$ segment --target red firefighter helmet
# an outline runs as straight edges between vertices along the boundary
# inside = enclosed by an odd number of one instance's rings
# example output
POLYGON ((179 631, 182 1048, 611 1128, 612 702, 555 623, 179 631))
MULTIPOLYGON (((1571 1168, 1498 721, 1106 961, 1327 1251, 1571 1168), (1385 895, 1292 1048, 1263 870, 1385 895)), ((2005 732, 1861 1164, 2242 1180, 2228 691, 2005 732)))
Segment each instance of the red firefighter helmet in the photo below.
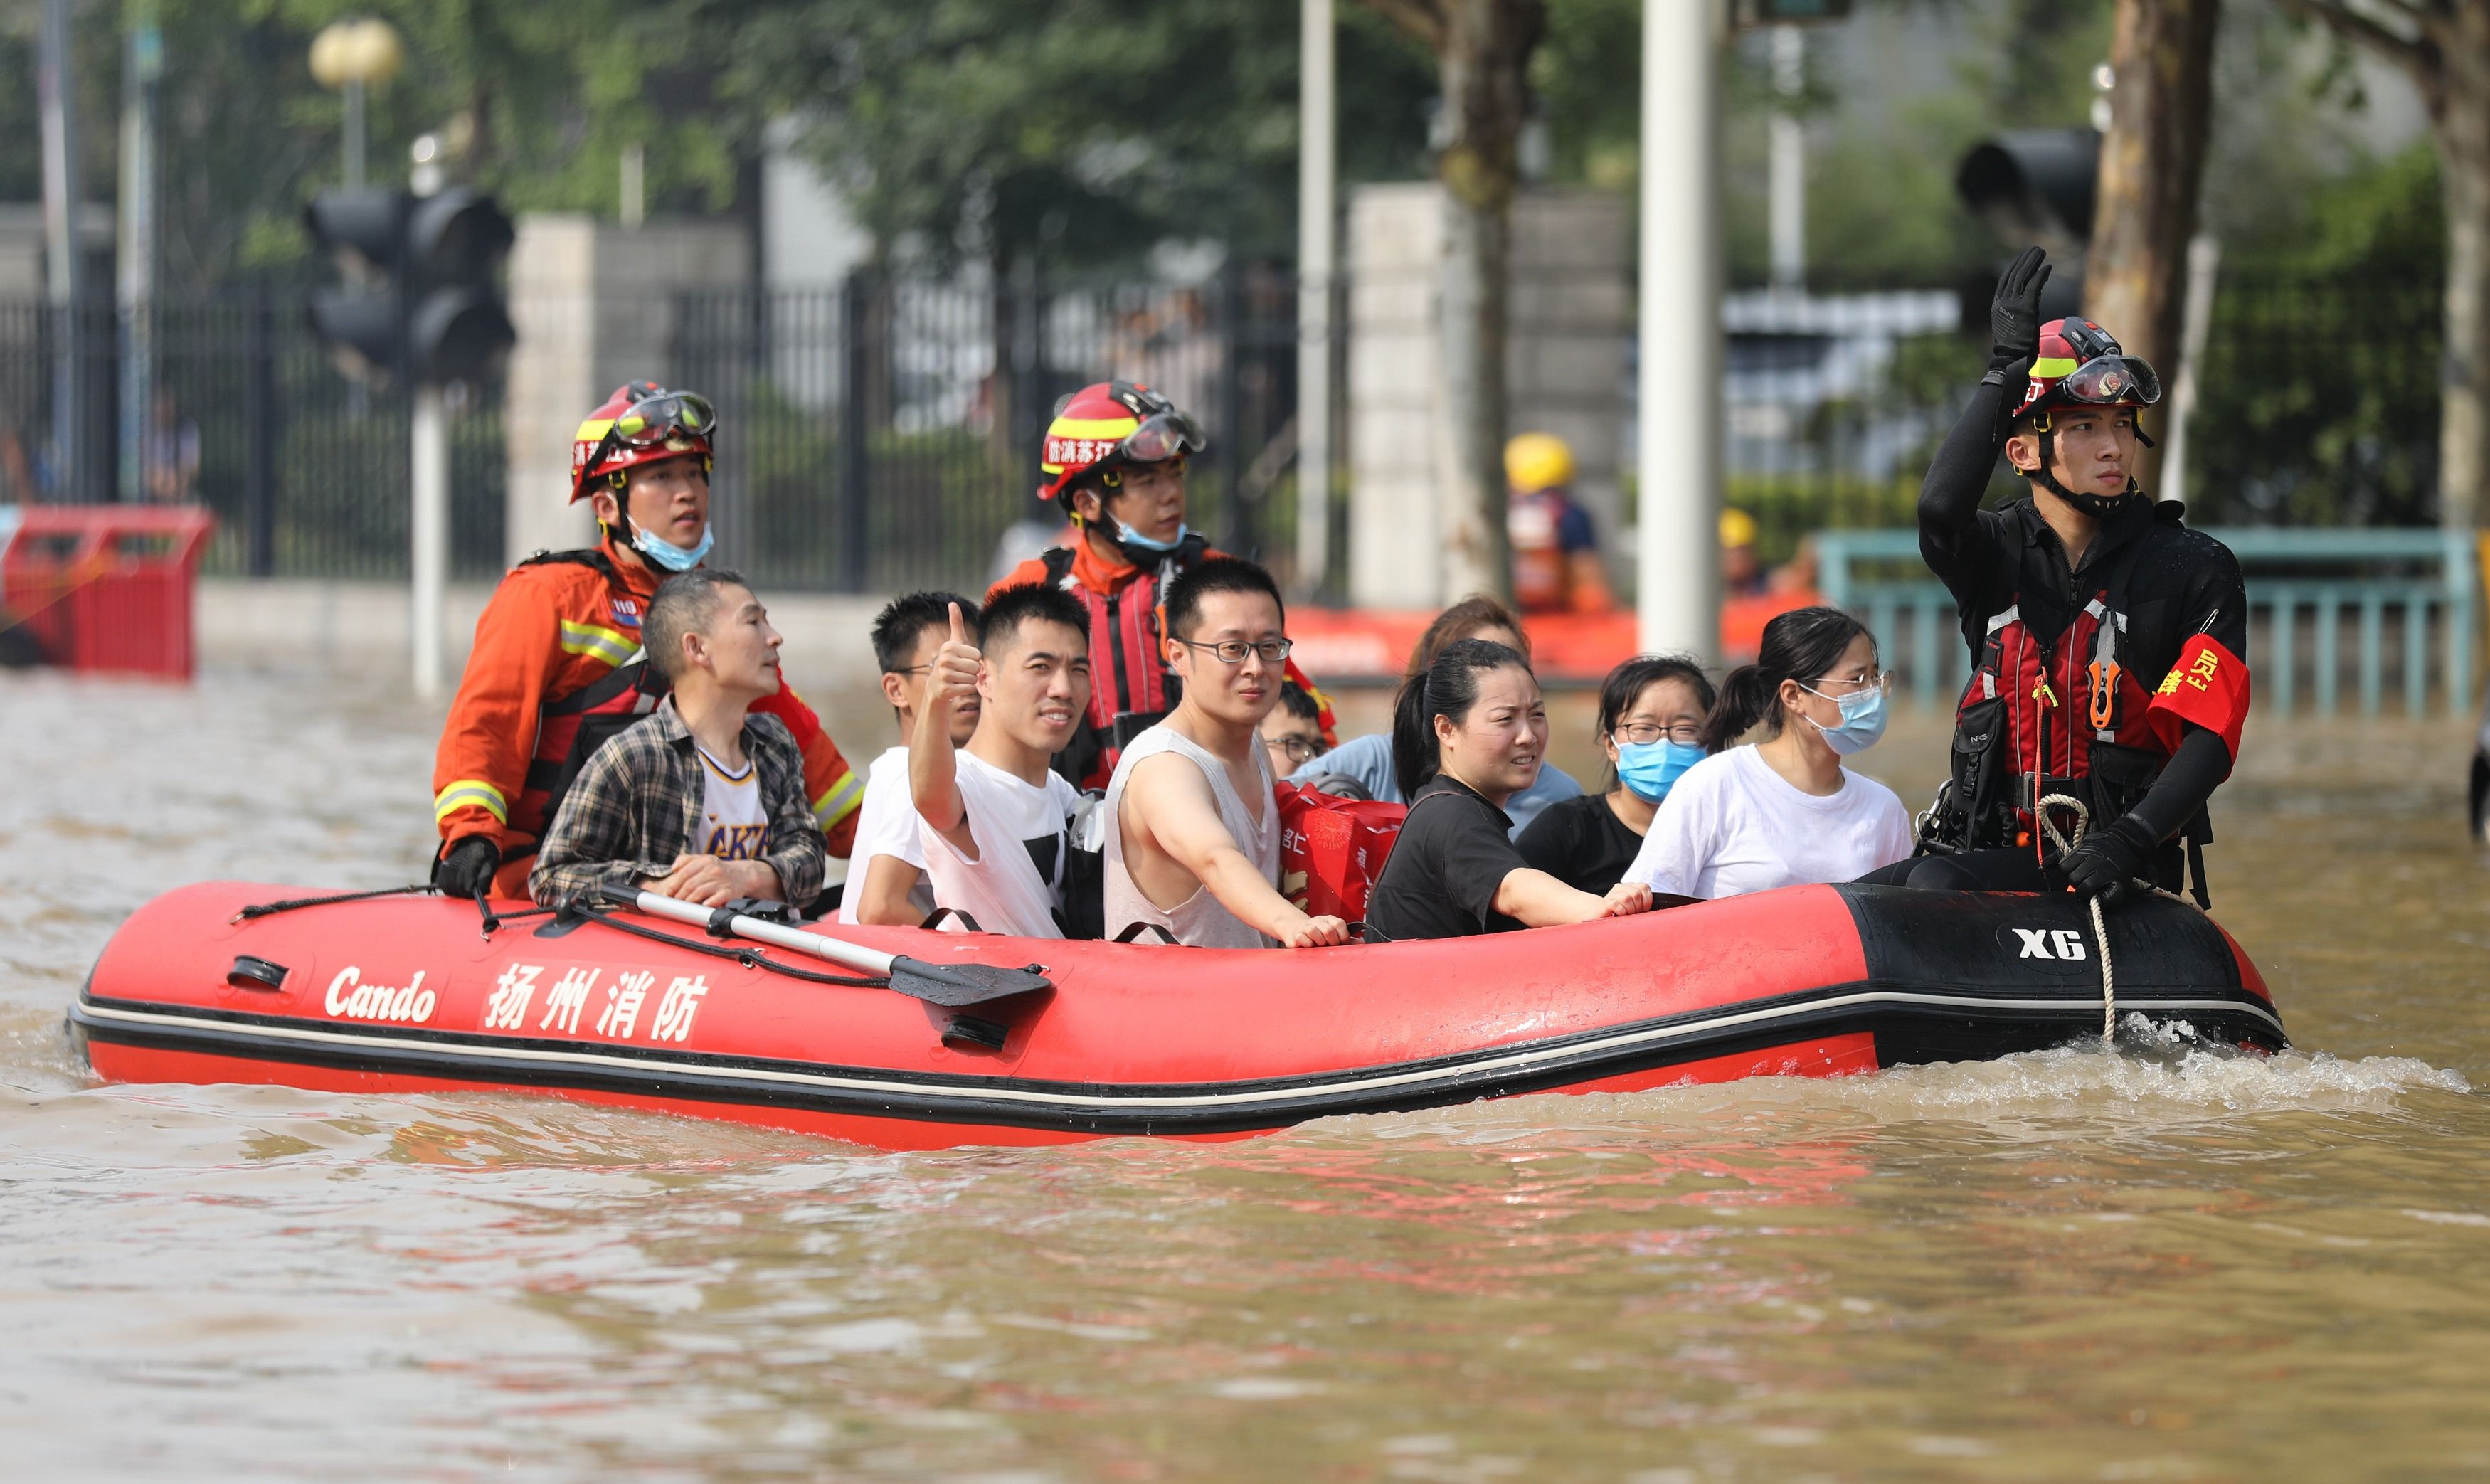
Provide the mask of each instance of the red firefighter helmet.
POLYGON ((2125 355, 2118 341, 2095 322, 2071 316, 2042 325, 2028 386, 2013 415, 2017 417, 2057 407, 2081 405, 2144 407, 2157 404, 2163 393, 2157 374, 2144 359, 2125 355))
POLYGON ((1060 399, 1045 435, 1041 468, 1050 479, 1036 491, 1040 500, 1058 501, 1079 479, 1094 473, 1107 477, 1100 481, 1113 488, 1115 471, 1128 464, 1157 463, 1202 451, 1206 443, 1197 423, 1165 396, 1142 385, 1117 380, 1092 384, 1060 399))
POLYGON ((571 504, 588 495, 600 479, 611 479, 619 490, 623 471, 674 458, 699 456, 705 475, 713 465, 713 438, 718 422, 713 405, 698 393, 671 391, 649 382, 634 381, 619 388, 581 423, 573 438, 571 504))

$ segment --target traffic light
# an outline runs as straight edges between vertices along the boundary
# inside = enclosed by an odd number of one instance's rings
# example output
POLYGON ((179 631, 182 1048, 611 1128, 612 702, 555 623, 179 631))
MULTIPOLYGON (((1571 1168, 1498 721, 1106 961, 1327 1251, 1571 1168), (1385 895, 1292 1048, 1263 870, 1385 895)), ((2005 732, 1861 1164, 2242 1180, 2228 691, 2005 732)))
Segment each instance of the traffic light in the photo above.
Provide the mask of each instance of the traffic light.
POLYGON ((516 338, 495 276, 515 237, 511 222, 491 198, 459 186, 426 196, 377 189, 324 191, 307 206, 304 219, 316 242, 338 256, 348 282, 314 296, 309 312, 315 334, 336 352, 350 373, 370 381, 404 377, 425 386, 481 377, 516 338))
POLYGON ((1851 0, 1736 0, 1735 22, 1741 29, 1788 24, 1802 25, 1837 22, 1847 18, 1852 9, 1851 0))
POLYGON ((1992 225, 2012 249, 2038 243, 2062 259, 2083 251, 2092 230, 2100 135, 2089 128, 2008 131, 1975 146, 1961 160, 1955 182, 1958 195, 1971 210, 1992 225))

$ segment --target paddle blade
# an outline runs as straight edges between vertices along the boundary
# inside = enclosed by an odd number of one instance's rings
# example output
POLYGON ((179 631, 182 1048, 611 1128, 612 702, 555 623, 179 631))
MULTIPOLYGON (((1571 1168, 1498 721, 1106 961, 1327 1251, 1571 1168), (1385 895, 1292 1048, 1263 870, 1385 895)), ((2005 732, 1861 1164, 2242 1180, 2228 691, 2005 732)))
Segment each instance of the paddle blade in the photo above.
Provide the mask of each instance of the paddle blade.
POLYGON ((904 955, 894 957, 889 969, 891 989, 944 1007, 961 1007, 1055 988, 1051 981, 1033 969, 1019 969, 978 964, 938 966, 904 955))

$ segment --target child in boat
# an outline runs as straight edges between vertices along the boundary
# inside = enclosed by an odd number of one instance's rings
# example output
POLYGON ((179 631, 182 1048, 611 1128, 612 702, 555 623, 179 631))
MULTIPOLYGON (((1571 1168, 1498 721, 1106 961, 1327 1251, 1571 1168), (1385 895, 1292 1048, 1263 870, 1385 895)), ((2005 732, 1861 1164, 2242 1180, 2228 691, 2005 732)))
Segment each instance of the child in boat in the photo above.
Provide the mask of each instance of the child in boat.
POLYGON ((1503 644, 1467 638, 1444 647, 1429 669, 1404 683, 1395 705, 1393 740, 1398 785, 1410 803, 1407 818, 1367 905, 1370 936, 1399 939, 1450 937, 1578 922, 1649 911, 1653 893, 1639 884, 1620 884, 1602 895, 1581 891, 1525 862, 1510 839, 1511 822, 1503 805, 1530 784, 1541 769, 1549 727, 1536 680, 1521 654, 1503 644))
POLYGON ((934 896, 939 906, 963 912, 983 931, 1022 937, 1059 938, 1071 844, 1068 826, 1082 796, 1050 766, 1086 712, 1091 683, 1086 609, 1078 599, 1052 584, 1022 584, 992 592, 971 643, 961 604, 949 605, 946 636, 933 657, 928 703, 920 710, 908 756, 911 786, 934 896), (954 747, 953 729, 964 710, 976 706, 977 721, 965 746, 954 747))
POLYGON ((1273 707, 1260 725, 1260 738, 1275 777, 1284 778, 1329 750, 1321 733, 1320 705, 1312 693, 1292 681, 1282 681, 1278 705, 1273 707))
POLYGON ((1890 787, 1847 771, 1842 760, 1873 744, 1884 732, 1887 686, 1872 637, 1858 620, 1836 608, 1815 606, 1780 614, 1765 626, 1757 661, 1730 672, 1702 729, 1708 755, 1676 780, 1624 879, 1666 893, 1714 898, 1806 883, 1847 882, 1910 855, 1914 844, 1909 813, 1890 787), (1759 722, 1767 728, 1763 741, 1731 745, 1759 722))
POLYGON ((805 905, 821 893, 827 860, 824 837, 805 791, 803 758, 785 723, 749 708, 779 689, 779 635, 747 584, 733 571, 704 567, 671 576, 657 588, 643 619, 642 639, 650 660, 670 683, 672 692, 649 715, 605 742, 587 762, 549 827, 529 880, 538 905, 560 908, 592 899, 605 887, 635 887, 709 908, 745 897, 805 905))
POLYGON ((1679 776, 1706 755, 1699 742, 1704 719, 1717 699, 1713 685, 1694 659, 1675 655, 1642 655, 1621 662, 1605 680, 1600 696, 1596 735, 1610 766, 1610 785, 1604 794, 1582 796, 1550 805, 1517 838, 1521 858, 1581 891, 1604 892, 1618 883, 1638 853, 1658 810, 1679 776))
POLYGON ((1280 833, 1274 781, 1259 728, 1278 705, 1288 646, 1278 587, 1262 567, 1239 559, 1212 556, 1183 571, 1169 585, 1165 614, 1167 663, 1182 684, 1178 707, 1125 746, 1106 792, 1105 930, 1112 939, 1153 927, 1180 946, 1242 948, 1346 944, 1348 928, 1339 917, 1311 917, 1280 894, 1280 833))
MULTIPOLYGON (((979 623, 976 603, 948 592, 919 592, 892 600, 875 620, 872 636, 883 694, 893 710, 901 740, 871 764, 857 821, 851 871, 839 909, 840 920, 850 924, 918 925, 934 911, 935 902, 924 877, 925 861, 909 776, 908 744, 930 692, 934 657, 948 634, 948 611, 956 605, 967 627, 979 623)), ((972 695, 953 717, 950 740, 954 746, 968 742, 979 714, 972 695)))
MULTIPOLYGON (((1393 802, 1407 801, 1398 788, 1393 736, 1387 733, 1355 738, 1296 769, 1289 779, 1345 797, 1393 802)), ((1529 642, 1518 617, 1502 601, 1475 594, 1442 611, 1429 625, 1412 651, 1404 681, 1425 675, 1444 647, 1464 639, 1484 639, 1529 657, 1529 642)), ((1543 762, 1531 782, 1503 804, 1517 838, 1543 808, 1584 793, 1578 783, 1560 769, 1543 762)))

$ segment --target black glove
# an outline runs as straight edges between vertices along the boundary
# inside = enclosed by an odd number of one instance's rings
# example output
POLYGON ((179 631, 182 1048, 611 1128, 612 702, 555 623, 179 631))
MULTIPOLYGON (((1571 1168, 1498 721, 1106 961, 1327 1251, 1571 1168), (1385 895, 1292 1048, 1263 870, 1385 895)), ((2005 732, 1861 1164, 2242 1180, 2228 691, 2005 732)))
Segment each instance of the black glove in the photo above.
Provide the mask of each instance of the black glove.
POLYGON ((491 839, 482 835, 469 835, 454 842, 434 862, 431 883, 446 895, 462 900, 470 900, 487 894, 502 859, 499 848, 491 839))
POLYGON ((2059 861, 2059 870, 2076 891, 2099 901, 2104 908, 2115 905, 2130 890, 2130 882, 2144 874, 2146 861, 2157 843, 2150 829, 2129 814, 2087 832, 2085 838, 2059 861))
POLYGON ((1997 283, 1991 306, 1992 359, 1987 379, 2003 383, 2011 366, 2018 361, 2028 362, 2037 357, 2041 320, 2041 305, 2042 290, 2051 274, 2043 248, 2029 247, 2010 265, 1997 283))

